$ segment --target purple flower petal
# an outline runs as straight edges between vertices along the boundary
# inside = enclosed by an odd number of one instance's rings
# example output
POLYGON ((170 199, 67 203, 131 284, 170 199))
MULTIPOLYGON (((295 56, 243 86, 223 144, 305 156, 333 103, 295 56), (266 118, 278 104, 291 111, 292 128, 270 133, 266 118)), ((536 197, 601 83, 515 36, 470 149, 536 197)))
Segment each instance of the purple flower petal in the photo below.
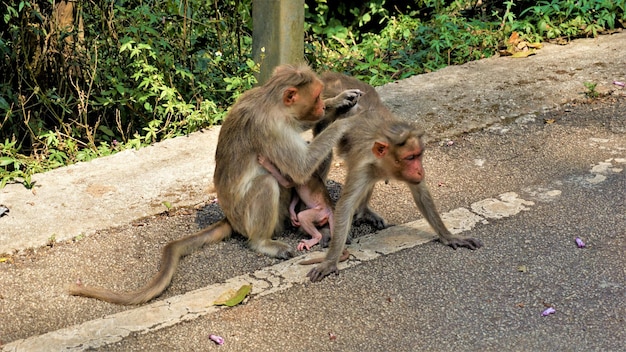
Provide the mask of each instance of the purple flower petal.
POLYGON ((211 334, 210 336, 209 334, 209 339, 210 339, 215 342, 215 343, 219 345, 223 345, 224 343, 224 339, 220 336, 211 334))
POLYGON ((579 248, 583 248, 585 247, 585 243, 579 238, 577 238, 579 237, 575 238, 575 241, 578 247, 579 248))
POLYGON ((555 309, 551 307, 547 308, 547 309, 543 311, 541 315, 543 316, 547 316, 551 314, 555 313, 555 309))

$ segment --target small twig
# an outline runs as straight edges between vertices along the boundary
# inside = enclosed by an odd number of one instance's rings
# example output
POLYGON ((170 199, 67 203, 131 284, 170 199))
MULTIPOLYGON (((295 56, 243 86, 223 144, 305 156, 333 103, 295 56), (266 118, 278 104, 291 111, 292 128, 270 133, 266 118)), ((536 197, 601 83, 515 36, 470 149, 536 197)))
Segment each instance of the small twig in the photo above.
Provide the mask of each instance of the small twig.
POLYGON ((503 16, 501 25, 500 26, 500 31, 502 31, 505 25, 507 16, 510 12, 511 7, 513 6, 514 2, 513 0, 510 0, 507 4, 506 10, 503 16))

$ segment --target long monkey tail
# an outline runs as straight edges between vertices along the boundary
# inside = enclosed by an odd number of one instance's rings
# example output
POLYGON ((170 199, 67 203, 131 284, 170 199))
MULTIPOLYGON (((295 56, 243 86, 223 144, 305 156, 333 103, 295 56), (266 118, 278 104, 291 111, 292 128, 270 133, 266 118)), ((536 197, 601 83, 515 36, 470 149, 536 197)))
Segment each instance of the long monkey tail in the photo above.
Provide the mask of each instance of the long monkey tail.
POLYGON ((163 248, 159 272, 152 278, 150 282, 143 287, 135 291, 124 293, 119 293, 108 289, 95 287, 86 287, 81 285, 73 284, 69 287, 69 295, 89 297, 116 304, 131 305, 145 303, 158 296, 169 286, 179 263, 181 257, 189 254, 205 245, 219 242, 228 237, 232 234, 232 227, 226 218, 192 235, 170 242, 163 248))

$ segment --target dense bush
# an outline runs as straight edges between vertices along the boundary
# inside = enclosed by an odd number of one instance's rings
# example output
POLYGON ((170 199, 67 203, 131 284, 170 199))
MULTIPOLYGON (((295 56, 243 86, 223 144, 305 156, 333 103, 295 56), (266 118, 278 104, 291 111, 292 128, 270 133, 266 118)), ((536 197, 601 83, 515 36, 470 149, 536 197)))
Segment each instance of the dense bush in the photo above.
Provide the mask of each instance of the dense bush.
POLYGON ((518 32, 522 39, 532 42, 546 39, 564 41, 579 37, 595 36, 609 29, 623 28, 626 10, 625 0, 614 1, 602 0, 503 1, 437 0, 372 0, 368 1, 350 0, 308 0, 306 56, 319 69, 327 69, 346 72, 377 86, 392 80, 435 70, 451 64, 456 64, 491 56, 504 46, 512 32, 518 32))
POLYGON ((76 2, 37 0, 5 5, 0 32, 0 51, 3 57, 0 66, 3 76, 0 82, 0 110, 3 116, 0 131, 0 164, 3 168, 2 183, 16 179, 29 184, 29 175, 34 172, 111 153, 120 149, 145 145, 161 139, 194 131, 202 127, 219 122, 238 94, 254 84, 255 65, 250 58, 251 45, 249 0, 243 2, 236 0, 210 2, 197 0, 156 2, 137 0, 89 1, 76 2))
MULTIPOLYGON (((18 181, 30 186, 30 174, 62 165, 152 143, 161 139, 188 133, 220 121, 237 96, 255 84, 254 74, 258 67, 251 59, 251 0, 170 0, 158 1, 130 0, 84 1, 19 0, 2 4, 0 24, 0 115, 0 188, 7 182, 18 181)), ((343 71, 376 85, 420 73, 493 55, 514 30, 529 41, 558 39, 565 40, 581 36, 593 36, 610 29, 623 27, 626 1, 576 0, 531 1, 419 0, 306 0, 305 56, 315 69, 343 71)))

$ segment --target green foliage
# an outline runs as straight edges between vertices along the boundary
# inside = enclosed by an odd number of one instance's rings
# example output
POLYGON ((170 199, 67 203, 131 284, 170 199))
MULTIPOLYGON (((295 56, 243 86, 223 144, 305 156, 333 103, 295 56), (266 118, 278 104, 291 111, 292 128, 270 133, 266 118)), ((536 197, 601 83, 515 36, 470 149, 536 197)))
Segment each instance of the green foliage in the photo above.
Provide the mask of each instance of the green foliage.
POLYGON ((570 39, 582 36, 595 36, 604 31, 623 26, 625 18, 625 1, 578 0, 526 1, 485 1, 457 0, 453 1, 431 0, 402 1, 398 0, 381 0, 361 2, 352 0, 344 1, 332 8, 327 0, 309 0, 306 29, 308 38, 305 48, 305 55, 317 70, 336 70, 346 72, 375 85, 421 73, 433 71, 448 65, 459 64, 493 55, 501 48, 505 47, 505 41, 515 30, 528 42, 537 42, 546 39, 570 39))
POLYGON ((600 93, 596 91, 597 83, 589 82, 585 82, 583 83, 587 90, 585 93, 585 95, 589 98, 593 99, 599 97, 600 93))
POLYGON ((0 183, 0 188, 2 188, 9 182, 20 182, 29 189, 33 187, 30 176, 39 170, 33 170, 31 166, 27 162, 27 158, 19 154, 14 141, 7 140, 3 143, 0 143, 0 167, 2 167, 4 171, 0 183))
POLYGON ((595 0, 567 1, 554 1, 540 1, 522 11, 520 15, 535 28, 540 36, 550 39, 561 37, 573 38, 581 36, 597 36, 600 32, 610 29, 615 28, 618 19, 618 15, 623 19, 626 6, 624 1, 599 1, 595 0))
POLYGON ((326 0, 317 0, 317 14, 307 16, 311 23, 306 26, 307 32, 312 39, 305 48, 305 53, 310 62, 319 70, 335 70, 347 72, 374 85, 378 85, 417 74, 431 71, 453 64, 459 64, 493 55, 502 36, 495 21, 478 21, 459 15, 460 10, 467 1, 454 1, 445 8, 442 1, 416 1, 414 7, 406 6, 407 13, 393 12, 388 8, 385 0, 374 1, 364 4, 360 8, 352 8, 349 12, 354 15, 354 21, 343 27, 340 22, 334 19, 328 20, 326 0), (371 26, 374 17, 381 28, 375 32, 361 32, 367 26, 371 26))
POLYGON ((0 69, 3 73, 0 83, 0 140, 8 141, 0 147, 2 187, 6 182, 22 182, 27 185, 33 173, 113 153, 128 148, 138 148, 166 138, 186 134, 220 122, 237 96, 255 84, 254 74, 259 68, 251 60, 250 12, 251 0, 218 0, 209 2, 197 0, 150 2, 139 0, 121 0, 102 2, 67 2, 71 8, 62 8, 61 3, 47 0, 34 0, 3 4, 0 31, 0 69))

